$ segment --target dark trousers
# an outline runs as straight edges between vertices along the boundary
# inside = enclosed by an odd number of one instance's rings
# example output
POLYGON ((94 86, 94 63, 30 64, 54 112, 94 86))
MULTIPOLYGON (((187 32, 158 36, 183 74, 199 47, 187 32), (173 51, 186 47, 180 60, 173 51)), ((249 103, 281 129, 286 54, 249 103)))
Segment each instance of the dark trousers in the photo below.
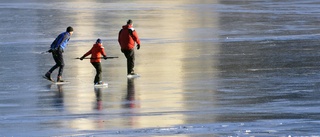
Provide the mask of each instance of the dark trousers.
POLYGON ((101 63, 99 62, 92 62, 91 64, 93 65, 96 70, 96 76, 95 74, 94 84, 95 84, 101 81, 101 76, 102 70, 101 63))
POLYGON ((132 69, 134 68, 134 64, 135 58, 134 49, 130 50, 121 50, 124 54, 127 59, 127 74, 129 74, 135 71, 132 69))
POLYGON ((58 77, 61 76, 62 76, 64 66, 63 51, 62 49, 60 49, 52 51, 52 55, 54 59, 56 64, 49 70, 50 74, 56 69, 59 67, 58 77))

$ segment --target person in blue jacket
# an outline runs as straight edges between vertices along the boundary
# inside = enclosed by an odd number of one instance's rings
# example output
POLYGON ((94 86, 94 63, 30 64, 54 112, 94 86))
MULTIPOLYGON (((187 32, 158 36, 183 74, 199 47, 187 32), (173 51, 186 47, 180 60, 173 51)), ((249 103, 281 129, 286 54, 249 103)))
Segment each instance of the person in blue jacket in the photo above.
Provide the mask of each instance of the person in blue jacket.
POLYGON ((66 32, 61 33, 53 42, 50 47, 50 50, 47 52, 51 52, 56 64, 45 74, 44 78, 53 82, 55 81, 51 78, 51 74, 55 69, 59 68, 58 76, 57 77, 57 81, 55 82, 64 82, 64 80, 62 80, 62 76, 64 65, 63 53, 69 41, 69 40, 73 33, 73 29, 71 26, 67 27, 66 32))

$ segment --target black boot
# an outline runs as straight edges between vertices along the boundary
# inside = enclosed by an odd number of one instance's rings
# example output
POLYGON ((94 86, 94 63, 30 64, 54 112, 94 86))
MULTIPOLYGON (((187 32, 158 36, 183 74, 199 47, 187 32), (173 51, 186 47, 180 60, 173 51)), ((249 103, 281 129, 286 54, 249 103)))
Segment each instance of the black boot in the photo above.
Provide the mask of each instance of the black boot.
POLYGON ((45 78, 50 81, 54 82, 54 81, 51 77, 51 73, 49 72, 47 72, 44 77, 45 78))

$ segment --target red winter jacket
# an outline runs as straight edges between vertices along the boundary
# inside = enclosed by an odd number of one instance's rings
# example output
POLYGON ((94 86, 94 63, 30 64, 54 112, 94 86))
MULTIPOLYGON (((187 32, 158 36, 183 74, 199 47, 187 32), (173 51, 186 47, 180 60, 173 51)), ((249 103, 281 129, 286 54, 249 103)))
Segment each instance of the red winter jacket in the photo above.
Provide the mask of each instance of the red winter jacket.
POLYGON ((89 61, 94 62, 101 62, 101 55, 105 57, 106 55, 106 51, 105 53, 104 48, 101 43, 98 43, 94 44, 92 48, 85 54, 82 56, 85 57, 91 54, 91 60, 89 61))
POLYGON ((135 44, 135 42, 138 44, 140 44, 140 40, 137 33, 131 25, 124 25, 120 31, 118 37, 118 41, 122 50, 130 50, 134 48, 135 44))

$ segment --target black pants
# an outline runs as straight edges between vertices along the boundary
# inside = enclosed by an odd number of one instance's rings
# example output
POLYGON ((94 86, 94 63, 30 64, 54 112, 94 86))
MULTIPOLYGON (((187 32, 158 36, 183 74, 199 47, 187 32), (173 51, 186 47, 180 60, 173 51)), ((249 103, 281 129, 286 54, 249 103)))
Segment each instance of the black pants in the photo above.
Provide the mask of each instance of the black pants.
POLYGON ((54 59, 56 64, 48 71, 51 73, 57 68, 59 67, 58 77, 61 76, 62 76, 64 66, 63 51, 62 49, 60 49, 52 51, 52 55, 54 59))
POLYGON ((134 68, 134 64, 135 58, 134 49, 130 50, 121 50, 124 54, 127 59, 127 74, 129 74, 135 71, 132 69, 134 68))
POLYGON ((92 62, 91 64, 93 65, 96 70, 96 76, 95 74, 94 84, 95 84, 101 81, 101 76, 102 70, 101 63, 99 62, 92 62))

